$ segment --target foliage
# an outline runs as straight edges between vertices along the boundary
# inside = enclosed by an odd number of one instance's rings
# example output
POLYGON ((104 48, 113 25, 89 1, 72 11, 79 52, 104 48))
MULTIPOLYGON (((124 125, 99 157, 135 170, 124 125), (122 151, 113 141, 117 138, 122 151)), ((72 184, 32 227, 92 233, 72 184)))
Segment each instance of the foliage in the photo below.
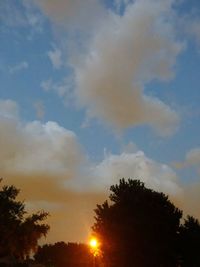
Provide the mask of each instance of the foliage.
POLYGON ((58 243, 43 246, 38 248, 38 250, 34 257, 37 262, 43 264, 48 267, 54 266, 55 267, 90 267, 92 264, 92 257, 90 252, 87 246, 83 244, 69 243, 67 244, 63 242, 56 242, 58 243))
POLYGON ((33 251, 37 248, 38 241, 42 236, 46 236, 49 229, 49 225, 41 223, 49 214, 43 211, 26 216, 26 212, 24 203, 16 199, 20 191, 12 185, 13 186, 4 186, 0 188, 0 237, 1 235, 0 244, 0 257, 5 256, 13 256, 19 259, 23 259, 33 251))
POLYGON ((132 266, 139 267, 154 267, 158 266, 169 267, 177 266, 178 244, 180 221, 183 213, 171 203, 166 195, 154 191, 145 187, 143 183, 138 180, 127 180, 121 179, 118 185, 111 186, 110 203, 106 201, 101 205, 97 205, 95 221, 93 228, 94 233, 99 237, 103 245, 102 247, 104 258, 106 262, 106 266, 117 267, 128 267, 132 266))
POLYGON ((182 266, 185 267, 199 267, 200 265, 200 224, 198 220, 193 217, 187 215, 187 219, 183 222, 185 223, 180 227, 180 244, 182 260, 182 266))

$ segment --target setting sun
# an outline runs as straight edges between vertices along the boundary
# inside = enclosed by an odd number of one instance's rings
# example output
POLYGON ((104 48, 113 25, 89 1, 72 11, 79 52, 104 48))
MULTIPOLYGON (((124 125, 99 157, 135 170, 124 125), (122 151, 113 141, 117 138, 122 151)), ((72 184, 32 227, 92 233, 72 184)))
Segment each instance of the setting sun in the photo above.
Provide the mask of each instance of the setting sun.
POLYGON ((89 243, 90 247, 94 249, 98 247, 99 244, 98 243, 97 239, 93 237, 93 238, 90 239, 89 243))

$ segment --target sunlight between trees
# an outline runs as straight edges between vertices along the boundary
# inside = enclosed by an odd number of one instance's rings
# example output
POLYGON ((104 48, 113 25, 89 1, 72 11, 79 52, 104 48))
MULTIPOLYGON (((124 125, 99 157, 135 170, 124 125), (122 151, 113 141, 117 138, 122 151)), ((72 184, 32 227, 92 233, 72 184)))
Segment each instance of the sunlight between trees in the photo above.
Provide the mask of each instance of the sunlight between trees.
POLYGON ((200 267, 200 225, 198 220, 190 216, 183 220, 182 211, 174 205, 164 193, 155 191, 146 187, 140 180, 121 179, 118 184, 111 186, 109 199, 102 204, 98 204, 95 210, 95 222, 92 228, 92 232, 96 239, 90 240, 90 247, 86 244, 82 244, 58 242, 54 244, 46 244, 42 246, 38 246, 38 242, 40 238, 48 233, 49 225, 42 223, 48 215, 46 212, 39 212, 27 216, 24 203, 17 200, 19 190, 12 185, 0 187, 0 266, 18 266, 21 264, 28 266, 36 264, 41 264, 45 267, 93 267, 137 267, 200 267), (94 253, 91 253, 91 247, 99 251, 94 262, 94 253), (9 258, 15 259, 15 261, 5 263, 2 259, 9 258), (29 258, 32 252, 33 259, 29 258))

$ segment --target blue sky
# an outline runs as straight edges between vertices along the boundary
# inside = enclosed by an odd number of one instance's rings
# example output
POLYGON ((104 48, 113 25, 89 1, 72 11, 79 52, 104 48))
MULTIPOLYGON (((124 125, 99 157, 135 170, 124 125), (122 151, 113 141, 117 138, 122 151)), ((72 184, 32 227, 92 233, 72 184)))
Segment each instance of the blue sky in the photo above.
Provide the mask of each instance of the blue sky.
POLYGON ((51 230, 48 241, 82 241, 86 239, 93 220, 93 210, 96 204, 105 200, 110 185, 117 182, 121 177, 142 179, 149 187, 167 193, 184 211, 200 218, 200 210, 198 206, 200 185, 200 107, 199 79, 200 67, 200 4, 198 0, 189 1, 163 0, 108 0, 61 0, 57 1, 43 0, 5 0, 0 3, 0 141, 2 153, 0 166, 1 176, 5 177, 5 183, 13 183, 22 188, 22 196, 31 210, 43 208, 49 210, 52 215, 49 220, 51 230))

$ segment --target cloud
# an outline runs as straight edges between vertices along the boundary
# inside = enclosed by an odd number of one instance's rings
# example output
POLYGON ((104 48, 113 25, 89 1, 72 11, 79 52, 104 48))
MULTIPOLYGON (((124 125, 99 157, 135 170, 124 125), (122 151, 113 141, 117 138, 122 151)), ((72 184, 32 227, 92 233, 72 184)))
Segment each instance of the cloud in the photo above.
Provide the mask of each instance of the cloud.
MULTIPOLYGON (((17 104, 10 100, 0 100, 0 136, 2 152, 0 156, 0 168, 3 172, 13 176, 18 175, 35 177, 33 180, 37 183, 46 183, 45 177, 49 177, 51 180, 59 176, 63 183, 63 188, 61 188, 59 182, 57 187, 49 181, 48 186, 49 190, 59 188, 64 192, 66 188, 70 188, 76 191, 103 191, 111 185, 117 182, 121 177, 143 179, 147 184, 157 190, 160 190, 172 194, 178 192, 177 177, 171 168, 163 164, 154 161, 145 156, 144 152, 138 150, 136 146, 132 143, 125 147, 123 151, 118 155, 106 154, 102 162, 96 163, 91 162, 78 141, 75 133, 62 127, 56 123, 51 121, 44 123, 38 121, 24 122, 19 118, 19 113, 17 104), (43 175, 44 179, 40 179, 43 175)), ((61 190, 57 197, 62 198, 61 190)))
POLYGON ((19 114, 19 108, 16 102, 9 99, 5 100, 0 99, 0 117, 5 117, 3 118, 11 119, 18 118, 19 114))
POLYGON ((0 157, 0 169, 7 173, 29 174, 29 173, 41 175, 41 174, 58 175, 64 176, 68 178, 73 177, 78 169, 78 167, 84 159, 81 147, 78 142, 75 133, 60 126, 55 122, 50 121, 43 124, 39 121, 35 121, 24 123, 18 118, 16 116, 17 112, 17 104, 9 100, 0 102, 0 142, 2 151, 0 157))
POLYGON ((130 4, 134 1, 130 0, 114 0, 114 4, 117 11, 120 13, 121 9, 123 9, 127 7, 129 3, 130 4))
MULTIPOLYGON (((198 198, 199 191, 197 187, 193 188, 183 186, 175 172, 170 166, 156 161, 146 156, 144 152, 139 150, 133 143, 128 144, 121 153, 117 154, 106 153, 102 161, 96 163, 91 161, 86 154, 78 141, 75 133, 62 127, 55 122, 50 122, 43 123, 36 121, 24 122, 20 117, 18 104, 13 101, 9 100, 0 100, 0 144, 1 148, 0 161, 0 166, 1 176, 5 177, 4 184, 13 184, 21 189, 20 197, 28 203, 28 210, 40 209, 44 209, 50 212, 51 216, 48 221, 51 225, 51 231, 48 237, 48 241, 55 242, 59 240, 70 241, 85 241, 93 223, 94 209, 97 203, 99 204, 108 198, 108 191, 110 186, 117 183, 121 177, 127 178, 138 179, 145 182, 146 186, 158 191, 162 191, 170 196, 171 199, 188 213, 200 216, 198 207, 194 214, 193 200, 198 198)), ((188 160, 196 163, 196 159, 197 152, 189 153, 188 160)))
POLYGON ((2 2, 1 1, 0 10, 0 20, 1 24, 3 24, 9 27, 23 26, 26 24, 26 20, 25 17, 16 6, 10 5, 12 4, 8 1, 6 0, 2 2))
POLYGON ((179 184, 178 178, 176 174, 168 165, 157 162, 149 158, 145 155, 143 151, 138 151, 134 152, 123 152, 119 155, 115 155, 111 154, 107 155, 103 161, 95 166, 93 170, 94 172, 94 176, 98 177, 99 182, 108 187, 113 184, 117 183, 119 179, 123 177, 126 178, 138 179, 142 181, 149 187, 157 191, 162 191, 171 196, 181 196, 182 192, 182 188, 179 184))
POLYGON ((182 184, 183 193, 183 197, 180 201, 179 205, 183 210, 185 215, 189 214, 199 219, 200 219, 200 205, 199 207, 200 199, 200 151, 200 147, 196 147, 191 149, 186 153, 185 158, 182 162, 175 162, 172 164, 176 169, 185 170, 189 169, 191 174, 190 175, 188 182, 186 184, 182 184))
POLYGON ((1 148, 0 159, 0 167, 1 177, 4 177, 4 184, 12 184, 21 189, 20 195, 20 199, 27 202, 29 211, 43 209, 50 212, 51 215, 48 221, 52 229, 48 237, 48 242, 55 242, 59 240, 72 241, 77 241, 77 233, 79 233, 79 240, 86 241, 86 237, 93 222, 93 209, 98 202, 106 198, 104 193, 94 192, 87 190, 83 191, 71 190, 69 181, 80 183, 83 178, 81 175, 85 165, 87 165, 85 155, 80 144, 79 144, 75 133, 62 127, 54 122, 42 123, 38 121, 24 122, 20 119, 19 110, 17 103, 11 100, 0 100, 0 144, 1 148))
POLYGON ((73 95, 74 82, 73 77, 69 76, 68 76, 63 79, 57 82, 53 81, 51 78, 47 80, 43 81, 42 81, 40 85, 43 90, 47 92, 53 91, 54 92, 59 96, 66 105, 72 105, 70 104, 74 103, 74 93, 73 95))
MULTIPOLYGON (((176 59, 184 45, 176 40, 176 34, 174 24, 175 19, 174 12, 171 7, 172 1, 142 0, 138 1, 120 0, 114 1, 117 13, 108 10, 97 0, 88 0, 84 1, 78 0, 60 0, 55 2, 44 0, 40 1, 35 0, 36 5, 55 23, 66 27, 67 33, 67 41, 63 49, 63 33, 62 35, 61 48, 49 52, 49 56, 55 68, 59 68, 61 64, 60 55, 63 54, 67 62, 74 70, 75 77, 70 90, 74 92, 78 105, 86 108, 88 118, 95 117, 119 130, 140 125, 149 125, 161 135, 170 135, 177 130, 180 118, 178 113, 165 103, 153 95, 149 95, 146 88, 148 84, 156 80, 167 81, 173 78, 176 59), (118 14, 120 9, 124 9, 124 14, 118 14)), ((60 82, 52 85, 42 82, 45 87, 51 88, 61 96, 66 95, 66 83, 60 82)))
POLYGON ((38 119, 43 119, 45 115, 45 109, 44 105, 42 101, 39 100, 34 103, 34 107, 36 112, 36 115, 38 119))
POLYGON ((6 0, 5 1, 1 1, 0 10, 0 20, 1 26, 9 27, 14 28, 21 27, 25 28, 29 31, 28 38, 30 40, 32 39, 35 33, 40 33, 42 32, 43 24, 43 19, 40 13, 36 10, 30 0, 26 1, 28 0, 19 1, 18 3, 12 1, 6 0))
POLYGON ((51 79, 47 79, 49 80, 42 81, 40 85, 43 90, 47 92, 51 90, 53 86, 53 83, 51 79))
POLYGON ((197 19, 198 18, 191 20, 188 24, 187 28, 186 29, 187 33, 192 37, 193 37, 199 47, 200 43, 200 20, 199 18, 197 19))
POLYGON ((28 62, 24 61, 23 61, 18 64, 9 68, 10 75, 11 74, 15 74, 23 70, 29 69, 28 68, 29 66, 28 62))
POLYGON ((172 133, 177 127, 179 121, 179 117, 177 113, 159 99, 149 95, 144 91, 147 84, 152 81, 156 80, 165 81, 171 79, 174 75, 174 67, 176 59, 182 48, 182 44, 176 40, 173 28, 173 14, 169 2, 152 0, 151 1, 139 0, 128 6, 123 16, 115 14, 110 14, 109 19, 106 20, 100 31, 96 34, 90 47, 90 51, 82 64, 74 66, 75 70, 77 86, 76 93, 80 105, 87 107, 88 117, 96 117, 110 124, 118 129, 121 129, 143 124, 148 124, 157 130, 160 134, 167 135, 172 133))
POLYGON ((184 187, 184 199, 183 203, 184 213, 186 215, 188 214, 197 218, 200 220, 200 204, 199 206, 200 200, 200 181, 193 183, 188 185, 184 187))
MULTIPOLYGON (((91 227, 94 222, 94 209, 97 203, 103 203, 107 197, 104 193, 88 192, 81 192, 77 193, 75 192, 66 191, 65 196, 71 195, 63 204, 54 204, 44 201, 32 202, 31 209, 38 210, 38 206, 43 208, 45 210, 49 210, 51 215, 48 220, 50 225, 51 225, 51 229, 48 235, 48 243, 51 242, 63 241, 68 242, 72 241, 75 242, 87 242, 89 237, 91 234, 91 227)), ((46 239, 44 243, 47 243, 46 239)))
POLYGON ((192 149, 186 153, 185 161, 183 162, 182 167, 187 167, 194 168, 198 173, 200 176, 200 147, 197 147, 192 149))
POLYGON ((33 0, 49 18, 55 22, 69 29, 71 28, 76 29, 86 30, 89 28, 93 28, 97 23, 99 19, 104 12, 104 10, 99 0, 57 0, 56 2, 52 0, 33 0))
POLYGON ((52 51, 50 51, 47 53, 50 59, 52 64, 55 69, 59 69, 62 65, 63 64, 62 61, 62 57, 61 59, 62 54, 60 50, 59 49, 55 49, 52 51))
POLYGON ((194 148, 189 151, 186 155, 186 162, 190 165, 196 165, 196 166, 200 165, 200 148, 198 147, 196 148, 194 148))
POLYGON ((190 11, 187 10, 187 13, 184 14, 178 18, 178 23, 177 25, 179 29, 179 33, 182 34, 186 42, 191 41, 192 41, 196 44, 197 48, 198 49, 199 49, 200 43, 200 24, 199 13, 199 9, 196 9, 194 8, 190 11))
MULTIPOLYGON (((144 182, 146 186, 159 192, 163 192, 168 195, 171 201, 182 210, 185 218, 188 214, 200 219, 200 209, 199 205, 200 197, 200 181, 199 179, 193 182, 185 184, 182 182, 175 170, 168 165, 154 160, 146 156, 144 152, 134 148, 133 152, 125 151, 119 154, 107 154, 102 161, 91 168, 91 172, 99 185, 99 188, 104 188, 104 192, 108 193, 108 189, 110 185, 118 183, 119 179, 123 177, 125 178, 138 179, 144 182)), ((190 151, 186 156, 188 164, 197 168, 200 173, 200 149, 198 148, 190 151)))
POLYGON ((172 164, 175 168, 180 169, 189 168, 193 168, 198 171, 199 175, 200 173, 200 147, 196 147, 188 151, 185 156, 185 160, 181 162, 175 162, 172 164))
POLYGON ((16 187, 21 189, 19 196, 21 200, 26 201, 26 206, 28 211, 31 212, 37 211, 41 209, 51 213, 47 221, 51 227, 47 237, 44 241, 45 243, 61 241, 70 242, 87 242, 89 236, 91 232, 91 227, 94 221, 94 213, 93 211, 97 203, 102 203, 108 197, 104 192, 90 191, 76 191, 63 186, 63 180, 58 174, 57 176, 39 175, 10 175, 3 180, 3 184, 14 184, 16 187))

